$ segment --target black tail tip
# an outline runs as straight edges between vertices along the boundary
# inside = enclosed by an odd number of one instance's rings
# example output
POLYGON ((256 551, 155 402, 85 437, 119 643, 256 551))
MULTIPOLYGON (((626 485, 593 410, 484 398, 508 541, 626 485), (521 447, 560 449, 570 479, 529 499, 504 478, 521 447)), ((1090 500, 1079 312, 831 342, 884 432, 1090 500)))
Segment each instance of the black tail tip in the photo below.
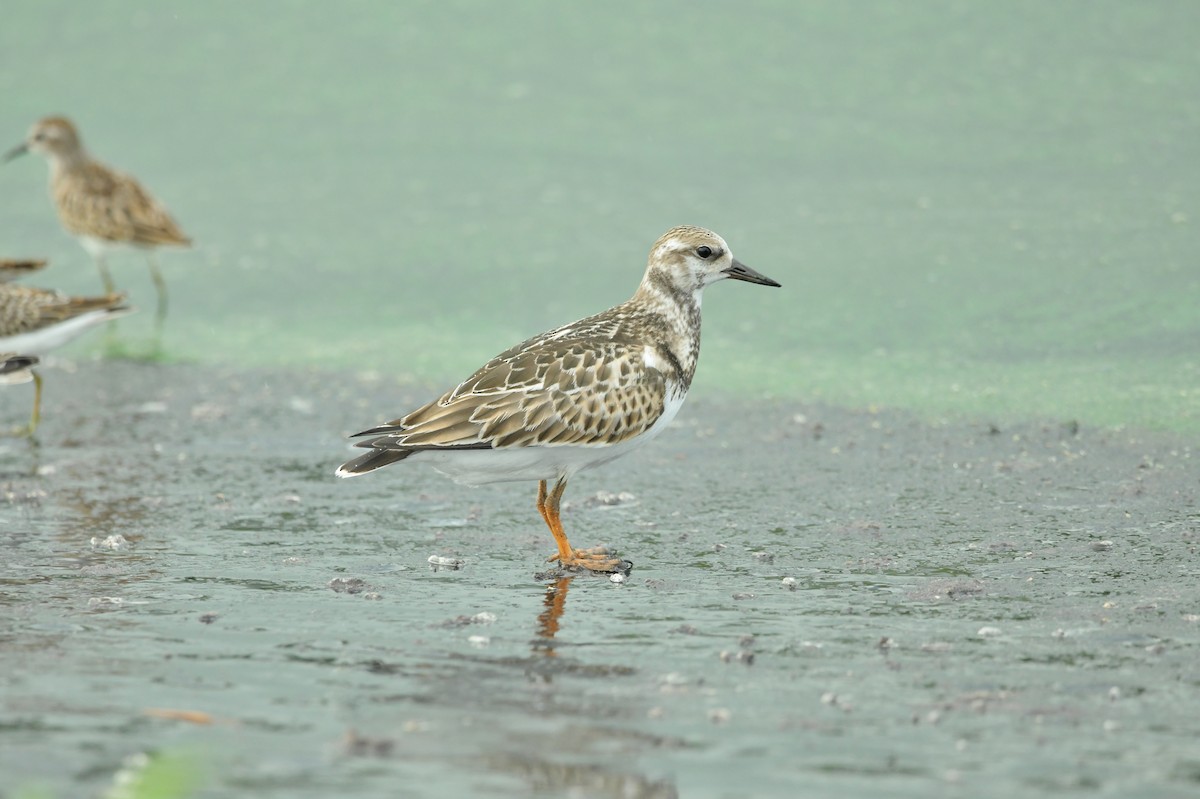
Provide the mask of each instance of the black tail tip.
POLYGON ((411 450, 373 449, 368 452, 341 465, 334 473, 339 477, 345 478, 367 473, 404 459, 411 454, 411 450))

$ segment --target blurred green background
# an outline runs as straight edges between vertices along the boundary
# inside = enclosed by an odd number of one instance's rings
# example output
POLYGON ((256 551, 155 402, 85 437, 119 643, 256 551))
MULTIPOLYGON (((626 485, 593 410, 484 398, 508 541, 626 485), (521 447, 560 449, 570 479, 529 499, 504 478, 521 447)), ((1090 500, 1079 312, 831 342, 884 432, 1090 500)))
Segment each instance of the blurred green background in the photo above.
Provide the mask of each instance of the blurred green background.
MULTIPOLYGON (((1200 5, 1174 2, 887 2, 426 3, 7 2, 0 37, 0 146, 17 144, 32 121, 50 113, 72 116, 94 155, 141 178, 196 240, 196 250, 162 257, 173 299, 165 343, 169 357, 207 362, 353 369, 444 387, 510 343, 617 303, 633 292, 652 241, 673 224, 700 224, 721 232, 741 260, 785 284, 779 291, 725 283, 707 292, 704 352, 696 389, 912 409, 925 416, 1034 417, 1200 431, 1200 47, 1200 5)), ((49 256, 53 267, 31 283, 94 293, 100 284, 86 253, 60 230, 45 191, 45 166, 30 157, 0 167, 0 256, 49 256)), ((115 257, 114 272, 142 309, 153 309, 153 291, 140 255, 115 257)), ((122 336, 149 336, 151 313, 121 324, 122 336)))

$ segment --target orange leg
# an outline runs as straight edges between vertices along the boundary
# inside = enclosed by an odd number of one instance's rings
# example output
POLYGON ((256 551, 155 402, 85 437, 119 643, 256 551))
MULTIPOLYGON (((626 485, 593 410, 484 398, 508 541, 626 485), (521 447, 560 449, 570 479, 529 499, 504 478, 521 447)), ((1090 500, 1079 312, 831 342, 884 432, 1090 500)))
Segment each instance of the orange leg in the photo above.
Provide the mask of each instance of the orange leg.
POLYGON ((547 513, 546 505, 547 495, 547 484, 544 479, 539 482, 539 487, 537 499, 537 508, 547 526, 551 526, 547 513))
POLYGON ((585 569, 598 572, 612 572, 621 570, 622 560, 610 556, 606 549, 602 547, 580 550, 571 547, 562 525, 560 515, 560 501, 566 487, 566 480, 561 478, 547 495, 546 481, 540 481, 537 503, 538 509, 555 539, 558 553, 547 560, 553 561, 557 560, 564 569, 585 569))

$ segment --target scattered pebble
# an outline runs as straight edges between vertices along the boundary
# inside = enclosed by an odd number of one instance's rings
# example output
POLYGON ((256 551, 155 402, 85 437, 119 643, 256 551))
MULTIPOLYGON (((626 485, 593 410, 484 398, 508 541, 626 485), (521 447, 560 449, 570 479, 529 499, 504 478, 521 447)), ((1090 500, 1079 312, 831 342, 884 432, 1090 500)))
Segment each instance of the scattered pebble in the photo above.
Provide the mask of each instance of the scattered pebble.
POLYGON ((343 746, 347 755, 362 757, 385 757, 391 754, 396 743, 393 739, 381 738, 373 738, 361 735, 352 730, 348 730, 343 740, 343 746))
POLYGON ((851 713, 854 706, 836 693, 831 691, 827 691, 822 694, 820 698, 820 702, 825 705, 838 708, 845 713, 851 713))
POLYGON ((311 399, 299 397, 291 397, 288 402, 288 407, 293 411, 302 415, 313 415, 314 411, 314 404, 311 399))
POLYGON ((1121 725, 1118 721, 1112 719, 1108 719, 1103 722, 1102 726, 1105 733, 1112 733, 1118 731, 1121 725))
POLYGON ((208 612, 200 615, 198 619, 201 623, 208 624, 212 624, 218 618, 218 614, 214 612, 208 612))
POLYGON ((110 535, 103 539, 96 537, 90 538, 90 543, 93 550, 99 550, 122 551, 130 548, 130 542, 121 534, 110 535))
POLYGON ((3 496, 4 500, 11 504, 36 503, 48 495, 44 490, 38 489, 16 491, 10 486, 3 488, 3 496))
POLYGON ((775 558, 775 554, 760 551, 753 553, 754 559, 759 562, 769 564, 774 562, 775 558))
POLYGON ((376 591, 370 591, 363 594, 363 598, 369 600, 382 600, 382 594, 376 591))
POLYGON ((168 406, 166 402, 160 401, 147 401, 138 406, 135 410, 136 413, 145 414, 159 414, 166 413, 168 406))
POLYGON ((1104 551, 1111 550, 1113 546, 1113 541, 1109 540, 1103 540, 1099 541, 1096 541, 1091 544, 1091 548, 1095 551, 1104 551))
POLYGON ((639 502, 634 494, 624 491, 617 493, 598 491, 597 493, 579 500, 572 502, 563 503, 562 510, 566 511, 578 509, 599 509, 635 505, 639 502))
POLYGON ((797 580, 793 577, 784 577, 781 581, 781 585, 791 591, 797 590, 797 580))
POLYGON ((750 592, 740 592, 732 594, 732 599, 739 601, 751 599, 755 597, 755 594, 750 592))
POLYGON ((462 528, 467 526, 472 521, 468 518, 431 518, 424 521, 424 526, 431 528, 449 529, 462 528))
POLYGON ((983 626, 977 632, 977 636, 983 638, 995 637, 999 636, 1003 633, 1000 628, 992 626, 983 626))
POLYGON ((327 585, 330 589, 337 593, 357 594, 363 592, 367 587, 366 583, 360 578, 334 578, 329 581, 327 585))
POLYGON ((609 580, 612 583, 617 584, 621 584, 626 582, 627 578, 625 574, 619 573, 615 573, 610 575, 609 580))
POLYGON ((436 626, 444 628, 456 628, 479 624, 492 624, 497 620, 497 616, 493 613, 487 612, 481 612, 471 616, 461 615, 451 619, 442 622, 436 626))
POLYGON ((722 662, 729 663, 741 663, 748 666, 753 664, 755 656, 754 653, 744 650, 740 650, 736 652, 732 652, 724 650, 719 653, 719 657, 722 662))
POLYGON ((467 640, 470 645, 476 648, 486 648, 490 643, 490 637, 481 635, 470 635, 467 640))
POLYGON ((190 410, 190 415, 193 420, 198 421, 215 421, 223 418, 227 415, 228 410, 225 406, 215 403, 206 403, 195 404, 190 410))
POLYGON ((88 605, 89 609, 105 607, 119 607, 123 605, 125 600, 119 597, 93 597, 88 600, 88 605))
POLYGON ((709 721, 715 724, 724 724, 731 720, 732 714, 730 710, 726 708, 715 708, 709 710, 707 714, 709 721))
POLYGON ((459 570, 464 566, 465 562, 463 559, 433 555, 428 558, 428 562, 432 570, 437 571, 442 569, 451 570, 459 570))
POLYGON ((1121 698, 1121 691, 1118 686, 1114 686, 1109 689, 1108 694, 1108 699, 1115 702, 1121 698))

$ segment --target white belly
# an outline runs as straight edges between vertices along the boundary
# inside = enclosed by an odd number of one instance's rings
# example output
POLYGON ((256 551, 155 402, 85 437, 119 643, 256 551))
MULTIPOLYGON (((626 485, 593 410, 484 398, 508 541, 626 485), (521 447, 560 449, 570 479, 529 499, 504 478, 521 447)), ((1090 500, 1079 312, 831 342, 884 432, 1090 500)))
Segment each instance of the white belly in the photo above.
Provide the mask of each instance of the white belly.
POLYGON ((114 250, 129 249, 129 245, 121 243, 85 235, 81 235, 76 237, 85 250, 94 258, 99 258, 114 250))
POLYGON ((412 454, 409 460, 428 464, 459 483, 469 485, 511 481, 568 479, 578 472, 604 464, 643 446, 662 432, 675 417, 687 394, 681 394, 667 399, 663 414, 647 431, 639 436, 611 445, 575 445, 516 447, 486 450, 426 450, 412 454))
POLYGON ((132 312, 132 308, 123 311, 101 310, 90 311, 67 320, 35 330, 4 337, 0 337, 0 351, 42 356, 79 336, 89 328, 132 312))
POLYGON ((110 253, 122 251, 143 252, 155 249, 155 245, 148 245, 135 242, 114 241, 80 234, 77 238, 85 250, 94 258, 101 258, 110 253))

